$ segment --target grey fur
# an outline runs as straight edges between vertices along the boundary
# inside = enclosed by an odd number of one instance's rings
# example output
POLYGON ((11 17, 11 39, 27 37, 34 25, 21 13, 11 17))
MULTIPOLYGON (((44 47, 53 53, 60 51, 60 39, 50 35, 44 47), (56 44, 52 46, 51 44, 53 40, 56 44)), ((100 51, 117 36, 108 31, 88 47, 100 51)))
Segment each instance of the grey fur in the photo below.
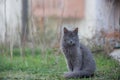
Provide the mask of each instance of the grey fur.
POLYGON ((66 78, 75 78, 88 77, 93 75, 96 69, 96 66, 95 61, 91 52, 88 48, 79 42, 78 33, 78 28, 74 29, 76 30, 71 31, 66 28, 64 28, 63 33, 62 42, 61 40, 62 45, 61 43, 62 50, 65 56, 67 65, 68 67, 69 72, 65 73, 64 76, 66 78))

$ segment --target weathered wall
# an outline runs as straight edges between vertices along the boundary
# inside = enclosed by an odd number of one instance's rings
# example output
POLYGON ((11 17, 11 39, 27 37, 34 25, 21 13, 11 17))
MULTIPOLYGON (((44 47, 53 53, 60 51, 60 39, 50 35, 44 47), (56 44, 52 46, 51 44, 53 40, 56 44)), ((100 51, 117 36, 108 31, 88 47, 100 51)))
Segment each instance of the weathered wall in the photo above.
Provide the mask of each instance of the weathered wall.
POLYGON ((3 1, 1 2, 0 3, 0 41, 2 41, 6 38, 4 36, 5 34, 5 27, 4 23, 5 25, 4 18, 4 5, 3 1))
MULTIPOLYGON (((120 13, 117 12, 120 10, 120 7, 114 8, 111 2, 107 2, 107 0, 85 0, 85 11, 84 18, 80 19, 76 19, 76 20, 72 22, 72 19, 70 22, 66 20, 64 20, 65 22, 64 21, 64 26, 72 25, 70 24, 77 26, 75 27, 79 27, 79 34, 80 38, 84 37, 88 38, 92 38, 94 35, 96 30, 98 31, 103 28, 108 31, 108 29, 114 29, 114 27, 119 27, 119 22, 118 18, 119 19, 118 15, 120 15, 120 13)), ((12 38, 12 40, 18 39, 15 37, 19 37, 16 35, 19 34, 18 31, 19 30, 21 29, 18 29, 18 22, 21 27, 21 0, 6 0, 6 14, 7 16, 6 15, 7 25, 7 33, 9 37, 7 38, 12 38), (13 35, 14 33, 14 37, 13 35)), ((1 0, 0 5, 0 41, 4 41, 5 39, 5 32, 6 30, 5 23, 4 2, 5 0, 1 0)))
POLYGON ((104 38, 106 38, 110 40, 110 42, 113 38, 115 41, 117 36, 117 38, 119 37, 118 34, 115 38, 115 34, 114 31, 119 30, 120 30, 119 20, 120 16, 120 5, 116 4, 112 4, 114 3, 114 0, 96 0, 96 34, 98 34, 94 37, 96 37, 96 43, 102 44, 106 43, 105 42, 104 38), (101 33, 101 30, 104 31, 104 34, 102 31, 102 35, 101 33))
POLYGON ((9 0, 1 0, 0 5, 0 41, 4 42, 5 40, 5 33, 7 29, 7 37, 8 35, 7 39, 11 39, 11 37, 14 41, 16 39, 15 36, 17 36, 18 24, 21 25, 21 0, 11 0, 13 1, 9 0), (5 26, 5 21, 7 24, 7 26, 5 26), (6 10, 5 7, 5 2, 6 4, 6 10), (5 15, 5 10, 6 12, 6 18, 5 15))
MULTIPOLYGON (((111 28, 112 30, 114 27, 114 10, 113 3, 108 1, 109 0, 95 0, 97 1, 96 4, 96 26, 98 30, 102 29, 103 27, 104 30, 108 30, 109 27, 109 32, 111 28)), ((115 0, 113 0, 113 1, 114 1, 115 0)))
POLYGON ((93 36, 95 32, 96 24, 96 8, 95 10, 96 6, 96 0, 86 0, 85 3, 85 17, 82 21, 81 19, 79 23, 78 22, 79 28, 79 33, 81 39, 83 37, 91 39, 93 36))
POLYGON ((113 1, 115 0, 111 0, 111 2, 108 1, 110 0, 97 0, 96 5, 96 11, 97 9, 96 13, 97 11, 96 18, 97 19, 96 22, 97 24, 96 25, 98 29, 104 28, 104 30, 108 31, 109 28, 109 31, 113 30, 114 28, 118 28, 119 26, 119 16, 120 12, 119 14, 120 8, 120 7, 117 6, 117 7, 114 6, 112 2, 113 1))

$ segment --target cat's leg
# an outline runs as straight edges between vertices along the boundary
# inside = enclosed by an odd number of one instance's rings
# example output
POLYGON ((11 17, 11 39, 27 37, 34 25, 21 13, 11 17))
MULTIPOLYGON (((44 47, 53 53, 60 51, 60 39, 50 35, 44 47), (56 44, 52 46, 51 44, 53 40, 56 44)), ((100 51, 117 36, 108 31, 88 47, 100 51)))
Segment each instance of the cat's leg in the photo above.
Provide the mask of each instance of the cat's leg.
POLYGON ((69 71, 72 72, 73 70, 73 65, 69 62, 68 61, 67 66, 69 71))
POLYGON ((73 70, 73 66, 68 60, 67 64, 68 72, 64 72, 64 78, 65 76, 65 75, 71 73, 73 70))
POLYGON ((80 54, 79 56, 77 56, 73 63, 73 71, 76 72, 81 70, 82 68, 82 64, 83 66, 82 62, 83 64, 82 60, 83 62, 82 57, 80 54))
POLYGON ((64 78, 65 77, 69 75, 73 72, 75 72, 80 71, 81 67, 81 63, 83 62, 79 62, 78 60, 75 61, 70 63, 68 60, 68 65, 67 63, 69 72, 65 72, 64 74, 64 78), (72 63, 72 64, 71 65, 71 63, 72 63), (78 65, 78 63, 79 63, 79 64, 78 65))
POLYGON ((68 59, 67 62, 67 67, 69 72, 72 72, 73 70, 73 62, 72 64, 71 60, 68 59))

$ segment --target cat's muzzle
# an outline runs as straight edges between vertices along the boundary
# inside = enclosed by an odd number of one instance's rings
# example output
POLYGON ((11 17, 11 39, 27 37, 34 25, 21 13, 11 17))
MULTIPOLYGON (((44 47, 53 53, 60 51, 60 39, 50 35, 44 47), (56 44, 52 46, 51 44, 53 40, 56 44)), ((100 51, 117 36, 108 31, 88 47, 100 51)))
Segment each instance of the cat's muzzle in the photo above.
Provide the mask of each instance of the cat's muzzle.
POLYGON ((67 42, 69 43, 68 44, 71 46, 75 45, 75 42, 71 40, 67 42))

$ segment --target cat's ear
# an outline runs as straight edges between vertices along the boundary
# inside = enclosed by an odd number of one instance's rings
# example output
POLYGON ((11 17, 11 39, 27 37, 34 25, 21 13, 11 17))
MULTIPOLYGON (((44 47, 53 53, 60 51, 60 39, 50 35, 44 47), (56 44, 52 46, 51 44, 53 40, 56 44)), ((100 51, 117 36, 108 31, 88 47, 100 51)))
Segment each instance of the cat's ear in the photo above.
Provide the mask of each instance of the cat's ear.
POLYGON ((67 33, 68 31, 66 27, 64 27, 64 33, 67 33))
POLYGON ((78 32, 78 28, 79 27, 75 28, 73 32, 77 34, 78 32))

